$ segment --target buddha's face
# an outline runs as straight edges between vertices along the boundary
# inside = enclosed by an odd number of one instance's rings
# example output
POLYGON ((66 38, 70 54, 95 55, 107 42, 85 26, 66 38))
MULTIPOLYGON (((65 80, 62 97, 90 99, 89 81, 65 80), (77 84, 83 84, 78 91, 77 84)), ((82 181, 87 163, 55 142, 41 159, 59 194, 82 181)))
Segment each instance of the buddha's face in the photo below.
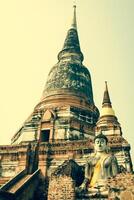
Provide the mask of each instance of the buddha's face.
POLYGON ((97 138, 95 141, 95 150, 98 152, 105 152, 107 147, 107 143, 105 139, 103 138, 97 138))

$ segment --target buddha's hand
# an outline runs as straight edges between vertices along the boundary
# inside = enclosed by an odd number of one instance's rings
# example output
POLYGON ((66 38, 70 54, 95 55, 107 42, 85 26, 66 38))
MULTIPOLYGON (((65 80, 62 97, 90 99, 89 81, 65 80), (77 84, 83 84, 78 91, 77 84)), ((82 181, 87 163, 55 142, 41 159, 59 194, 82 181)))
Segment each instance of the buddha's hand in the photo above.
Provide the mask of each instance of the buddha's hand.
POLYGON ((83 182, 79 187, 80 192, 81 191, 85 191, 87 188, 87 184, 88 186, 89 181, 86 177, 83 182))
POLYGON ((83 182, 79 187, 79 191, 85 191, 86 190, 86 186, 83 182))

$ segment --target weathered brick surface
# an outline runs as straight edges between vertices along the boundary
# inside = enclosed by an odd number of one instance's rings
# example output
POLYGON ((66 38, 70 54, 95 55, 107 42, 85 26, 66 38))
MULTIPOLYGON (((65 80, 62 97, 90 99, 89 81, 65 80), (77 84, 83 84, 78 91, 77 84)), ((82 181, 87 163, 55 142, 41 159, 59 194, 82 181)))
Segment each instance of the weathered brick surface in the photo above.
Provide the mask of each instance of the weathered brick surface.
POLYGON ((75 200, 75 186, 74 181, 70 178, 72 177, 62 176, 58 176, 60 177, 53 176, 55 177, 52 177, 49 183, 48 198, 48 200, 75 200))
POLYGON ((114 178, 109 179, 108 182, 109 187, 111 192, 110 192, 109 196, 109 200, 113 200, 118 197, 121 200, 134 200, 134 175, 130 173, 123 173, 119 174, 114 178))

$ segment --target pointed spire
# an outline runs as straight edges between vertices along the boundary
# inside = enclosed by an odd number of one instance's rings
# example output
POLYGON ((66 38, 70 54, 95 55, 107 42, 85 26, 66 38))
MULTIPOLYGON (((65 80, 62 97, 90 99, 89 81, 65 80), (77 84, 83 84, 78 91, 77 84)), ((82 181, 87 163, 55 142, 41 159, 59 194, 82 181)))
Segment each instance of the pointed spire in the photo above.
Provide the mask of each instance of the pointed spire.
POLYGON ((66 56, 68 57, 72 55, 77 54, 77 60, 81 60, 79 61, 82 62, 84 58, 82 53, 80 47, 79 39, 77 29, 76 11, 76 5, 74 5, 74 10, 73 21, 71 26, 67 33, 67 35, 62 49, 59 53, 58 55, 58 59, 61 60, 61 59, 66 57, 66 56))
POLYGON ((105 105, 109 107, 113 107, 111 105, 110 96, 109 95, 108 88, 107 81, 105 81, 105 88, 103 100, 102 106, 106 106, 105 105))
POLYGON ((109 94, 107 83, 107 81, 105 81, 105 89, 103 98, 102 107, 100 114, 100 117, 105 116, 115 116, 115 113, 112 107, 109 94))
POLYGON ((72 23, 71 28, 73 28, 77 30, 77 26, 76 13, 76 5, 73 6, 74 10, 74 14, 72 23))

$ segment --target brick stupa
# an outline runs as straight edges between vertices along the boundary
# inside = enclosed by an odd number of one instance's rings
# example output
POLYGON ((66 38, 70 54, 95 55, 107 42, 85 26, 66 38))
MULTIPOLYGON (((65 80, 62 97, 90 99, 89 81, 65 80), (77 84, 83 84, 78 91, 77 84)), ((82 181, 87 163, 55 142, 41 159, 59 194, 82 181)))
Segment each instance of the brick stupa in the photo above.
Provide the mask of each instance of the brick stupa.
MULTIPOLYGON (((86 161, 86 157, 90 155, 94 150, 93 140, 95 136, 101 131, 108 137, 110 150, 117 158, 121 174, 127 173, 132 175, 132 165, 130 153, 130 145, 123 137, 121 127, 113 110, 111 103, 107 85, 105 90, 101 113, 101 115, 94 103, 91 76, 89 71, 83 64, 84 57, 81 51, 77 29, 76 14, 76 6, 74 6, 74 13, 72 25, 68 31, 62 50, 58 53, 58 61, 50 71, 48 77, 42 96, 41 101, 35 107, 33 112, 23 124, 19 131, 12 137, 11 145, 0 146, 0 199, 29 200, 41 200, 45 199, 54 200, 71 199, 69 200, 80 199, 90 199, 82 193, 80 198, 76 196, 75 187, 78 187, 82 182, 84 178, 84 168, 86 161)), ((115 181, 109 180, 113 183, 115 181)), ((125 175, 120 176, 124 177, 125 175)))

